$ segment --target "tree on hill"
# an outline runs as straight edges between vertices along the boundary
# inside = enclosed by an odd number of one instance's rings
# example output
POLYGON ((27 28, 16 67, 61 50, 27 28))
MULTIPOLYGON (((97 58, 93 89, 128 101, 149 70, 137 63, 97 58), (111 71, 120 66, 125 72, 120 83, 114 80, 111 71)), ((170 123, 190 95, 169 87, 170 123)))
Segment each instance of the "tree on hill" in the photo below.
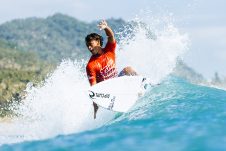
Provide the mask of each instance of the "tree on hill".
POLYGON ((3 41, 0 41, 0 94, 0 117, 5 115, 5 114, 9 112, 7 108, 7 106, 11 103, 13 99, 19 100, 23 95, 23 90, 25 89, 28 82, 33 82, 31 83, 37 84, 46 77, 46 76, 54 67, 54 65, 50 64, 47 62, 42 61, 35 52, 26 52, 19 50, 16 48, 14 48, 14 45, 3 41))
MULTIPOLYGON (((64 58, 70 58, 75 59, 84 58, 88 58, 90 54, 87 50, 84 40, 86 35, 92 32, 96 32, 100 34, 104 34, 97 29, 97 22, 87 23, 78 20, 72 17, 58 13, 45 19, 39 18, 18 19, 1 25, 0 28, 0 40, 4 40, 16 45, 20 50, 29 51, 35 51, 40 55, 43 60, 59 61, 64 58)), ((124 21, 120 19, 111 19, 107 22, 115 29, 120 29, 123 25, 124 21)))

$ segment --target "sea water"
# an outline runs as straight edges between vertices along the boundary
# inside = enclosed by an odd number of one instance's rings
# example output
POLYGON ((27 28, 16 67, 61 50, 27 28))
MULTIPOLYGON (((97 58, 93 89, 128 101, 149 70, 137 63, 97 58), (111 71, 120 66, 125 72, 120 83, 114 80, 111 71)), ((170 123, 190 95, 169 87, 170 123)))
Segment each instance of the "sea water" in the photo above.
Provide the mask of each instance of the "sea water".
POLYGON ((226 150, 226 131, 223 129, 226 124, 226 91, 205 86, 195 85, 171 74, 171 73, 177 62, 178 58, 183 59, 183 55, 188 49, 189 39, 186 34, 180 32, 168 19, 159 21, 154 19, 150 20, 145 20, 135 19, 136 26, 127 34, 128 27, 125 28, 124 33, 115 33, 124 36, 120 37, 120 42, 117 48, 117 66, 119 70, 126 66, 131 66, 140 74, 151 79, 153 84, 161 83, 153 87, 149 86, 145 95, 139 99, 135 105, 126 113, 116 113, 99 108, 97 115, 97 119, 93 120, 93 108, 92 103, 87 97, 86 91, 89 85, 85 72, 85 62, 80 61, 63 60, 54 72, 49 74, 41 84, 37 86, 28 85, 26 91, 27 95, 20 105, 12 106, 18 116, 0 122, 0 151, 7 151, 13 150, 18 151, 27 151, 92 150, 169 150, 175 151, 180 150, 226 150))
MULTIPOLYGON (((148 88, 148 92, 139 101, 128 113, 121 114, 112 119, 98 128, 81 132, 74 133, 62 135, 42 140, 30 140, 22 143, 3 145, 0 149, 3 150, 15 150, 19 151, 30 150, 50 151, 67 150, 174 150, 188 150, 186 151, 195 150, 226 150, 226 132, 224 127, 226 124, 226 92, 222 90, 201 86, 193 85, 182 79, 175 77, 167 77, 160 85, 154 88, 148 88)), ((32 132, 38 129, 26 129, 32 132)), ((102 118, 98 113, 97 118, 102 118)), ((90 123, 92 123, 93 119, 90 119, 90 123)), ((45 127, 47 131, 50 127, 45 127)))

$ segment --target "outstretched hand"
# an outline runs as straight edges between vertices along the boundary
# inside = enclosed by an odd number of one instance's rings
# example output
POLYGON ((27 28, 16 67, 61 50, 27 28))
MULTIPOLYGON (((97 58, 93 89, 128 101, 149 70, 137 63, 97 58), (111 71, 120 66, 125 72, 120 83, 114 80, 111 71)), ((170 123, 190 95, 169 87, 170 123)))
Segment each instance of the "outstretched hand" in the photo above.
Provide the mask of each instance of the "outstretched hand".
POLYGON ((96 26, 98 26, 100 30, 102 30, 108 27, 107 22, 104 20, 103 20, 96 26))

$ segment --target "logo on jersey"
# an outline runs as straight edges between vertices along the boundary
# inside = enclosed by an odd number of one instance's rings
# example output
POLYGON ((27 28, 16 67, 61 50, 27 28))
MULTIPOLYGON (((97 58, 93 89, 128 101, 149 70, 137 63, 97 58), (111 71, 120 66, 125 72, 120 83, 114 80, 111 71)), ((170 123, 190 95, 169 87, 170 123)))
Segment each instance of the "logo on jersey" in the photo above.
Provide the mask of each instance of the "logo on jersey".
POLYGON ((117 76, 118 74, 116 69, 115 64, 114 65, 112 60, 109 60, 108 66, 107 64, 104 68, 103 67, 100 71, 100 73, 104 80, 105 79, 109 79, 117 76))

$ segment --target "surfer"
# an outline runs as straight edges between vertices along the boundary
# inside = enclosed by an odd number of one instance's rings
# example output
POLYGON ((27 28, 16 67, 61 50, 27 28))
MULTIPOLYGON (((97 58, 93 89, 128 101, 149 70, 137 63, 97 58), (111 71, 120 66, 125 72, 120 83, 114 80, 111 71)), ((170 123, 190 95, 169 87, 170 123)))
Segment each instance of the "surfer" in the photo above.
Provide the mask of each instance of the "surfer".
MULTIPOLYGON (((86 36, 85 40, 87 48, 91 53, 92 55, 88 63, 87 62, 86 70, 89 82, 91 86, 96 84, 102 81, 119 76, 130 75, 137 75, 137 73, 130 67, 125 67, 118 75, 118 72, 116 68, 115 59, 116 40, 115 39, 114 34, 111 28, 110 28, 105 20, 102 20, 98 25, 99 29, 105 31, 107 38, 107 42, 105 47, 101 47, 103 46, 103 37, 96 33, 92 33, 86 36)), ((93 102, 94 110, 94 120, 96 117, 96 115, 98 108, 97 104, 93 102)))

